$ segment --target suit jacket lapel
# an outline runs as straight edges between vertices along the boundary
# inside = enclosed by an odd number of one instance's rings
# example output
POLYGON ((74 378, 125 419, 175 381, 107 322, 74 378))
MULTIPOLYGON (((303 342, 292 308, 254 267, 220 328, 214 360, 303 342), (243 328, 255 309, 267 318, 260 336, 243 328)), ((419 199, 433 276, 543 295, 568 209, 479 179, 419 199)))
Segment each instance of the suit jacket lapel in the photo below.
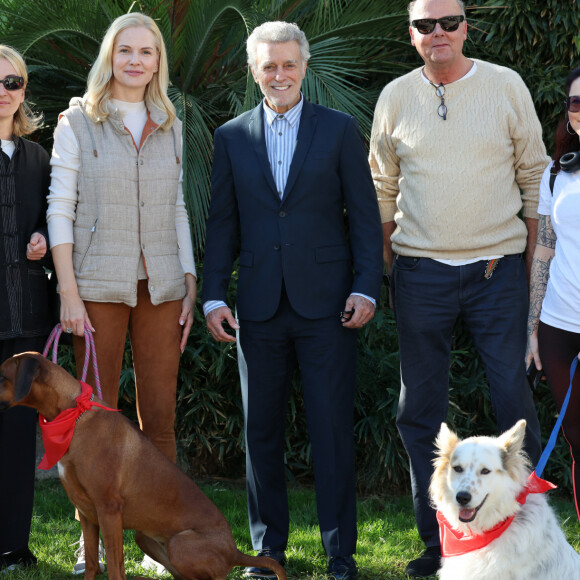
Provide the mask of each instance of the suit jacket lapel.
POLYGON ((298 133, 296 146, 289 171, 289 173, 282 201, 284 202, 290 194, 304 162, 310 146, 317 124, 317 117, 312 104, 304 98, 303 106, 298 133))
POLYGON ((264 172, 266 179, 272 190, 275 196, 279 199, 276 185, 273 177, 267 152, 264 131, 263 106, 261 102, 254 110, 250 118, 249 128, 250 140, 258 159, 258 162, 264 172))

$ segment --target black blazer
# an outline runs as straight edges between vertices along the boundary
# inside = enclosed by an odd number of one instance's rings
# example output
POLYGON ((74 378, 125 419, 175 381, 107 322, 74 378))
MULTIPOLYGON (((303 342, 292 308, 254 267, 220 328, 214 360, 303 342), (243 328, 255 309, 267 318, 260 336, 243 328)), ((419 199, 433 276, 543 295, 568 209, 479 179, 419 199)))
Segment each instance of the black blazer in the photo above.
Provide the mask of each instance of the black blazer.
POLYGON ((382 232, 377 200, 364 145, 355 119, 343 113, 304 101, 297 141, 283 198, 279 198, 270 167, 265 142, 262 104, 223 125, 215 131, 212 179, 212 198, 207 226, 204 266, 203 301, 225 299, 235 257, 239 254, 239 276, 237 290, 237 311, 240 319, 263 321, 273 316, 278 307, 283 280, 292 306, 303 317, 313 319, 339 315, 350 292, 358 292, 379 299, 382 271, 382 232))

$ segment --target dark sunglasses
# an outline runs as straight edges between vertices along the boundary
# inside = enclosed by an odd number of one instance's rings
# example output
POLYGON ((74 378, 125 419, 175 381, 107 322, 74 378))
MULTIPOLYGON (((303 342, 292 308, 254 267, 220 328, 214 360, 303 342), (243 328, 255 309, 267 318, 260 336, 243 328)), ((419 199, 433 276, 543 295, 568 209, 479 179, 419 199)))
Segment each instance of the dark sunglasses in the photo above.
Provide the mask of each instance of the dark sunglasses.
POLYGON ((461 14, 456 16, 448 16, 437 19, 431 18, 426 18, 414 20, 410 24, 417 29, 419 33, 424 34, 422 35, 431 34, 434 30, 438 22, 444 32, 453 32, 457 30, 460 23, 464 21, 465 17, 461 14))
POLYGON ((11 75, 4 78, 5 79, 0 79, 0 83, 4 85, 4 88, 8 91, 14 91, 24 88, 24 77, 11 75))
POLYGON ((580 96, 570 96, 566 98, 565 103, 568 111, 571 112, 576 113, 580 112, 580 96))

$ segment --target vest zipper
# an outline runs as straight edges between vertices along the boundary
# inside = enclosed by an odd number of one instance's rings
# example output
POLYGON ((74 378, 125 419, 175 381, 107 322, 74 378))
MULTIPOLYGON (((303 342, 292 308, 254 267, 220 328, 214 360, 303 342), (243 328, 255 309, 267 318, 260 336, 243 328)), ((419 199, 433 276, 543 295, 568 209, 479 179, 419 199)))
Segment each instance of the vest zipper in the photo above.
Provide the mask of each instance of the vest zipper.
POLYGON ((91 229, 91 233, 88 246, 87 245, 87 249, 84 254, 79 268, 79 272, 82 271, 85 260, 92 244, 94 233, 96 229, 98 218, 96 218, 93 225, 91 229))

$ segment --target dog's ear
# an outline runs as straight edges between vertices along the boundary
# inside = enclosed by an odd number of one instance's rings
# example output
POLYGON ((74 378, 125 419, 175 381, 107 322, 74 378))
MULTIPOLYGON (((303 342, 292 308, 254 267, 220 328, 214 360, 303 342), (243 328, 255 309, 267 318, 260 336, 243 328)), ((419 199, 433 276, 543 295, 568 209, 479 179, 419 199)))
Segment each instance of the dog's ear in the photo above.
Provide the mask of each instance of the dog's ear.
POLYGON ((517 455, 522 449, 525 435, 526 421, 521 419, 510 429, 504 432, 498 439, 498 441, 508 455, 517 455))
POLYGON ((32 383, 38 374, 40 366, 38 359, 34 355, 25 354, 14 359, 16 366, 13 382, 14 386, 14 398, 15 402, 19 402, 29 394, 32 383))
POLYGON ((459 441, 458 436, 447 427, 446 423, 442 423, 439 433, 435 441, 435 445, 437 449, 436 456, 433 461, 433 465, 436 471, 439 470, 445 469, 449 463, 453 452, 459 441))
POLYGON ((452 431, 448 427, 446 423, 442 423, 439 433, 435 441, 435 444, 438 450, 438 455, 449 455, 459 442, 458 436, 452 431))
POLYGON ((436 457, 433 460, 434 471, 432 475, 429 490, 431 499, 434 506, 438 505, 442 500, 446 487, 441 483, 445 478, 445 473, 449 468, 452 454, 458 443, 459 439, 457 435, 449 429, 446 423, 442 423, 439 433, 435 441, 435 445, 437 449, 436 457))
POLYGON ((522 419, 517 422, 512 428, 506 431, 498 438, 498 442, 502 449, 503 461, 505 469, 515 477, 517 470, 528 466, 529 461, 523 449, 523 445, 525 436, 526 425, 526 421, 522 419))

